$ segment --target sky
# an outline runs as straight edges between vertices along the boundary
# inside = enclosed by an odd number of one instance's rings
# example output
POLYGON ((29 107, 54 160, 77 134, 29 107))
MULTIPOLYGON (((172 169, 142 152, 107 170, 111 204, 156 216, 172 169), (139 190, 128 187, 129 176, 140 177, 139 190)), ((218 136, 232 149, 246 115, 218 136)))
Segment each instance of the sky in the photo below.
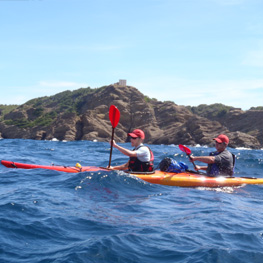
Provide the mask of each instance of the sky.
POLYGON ((22 104, 33 98, 53 95, 66 90, 74 90, 84 87, 96 88, 115 83, 122 79, 127 79, 127 85, 135 87, 146 96, 163 101, 172 101, 179 105, 197 106, 203 104, 219 103, 247 110, 252 107, 263 106, 263 0, 257 0, 0 0, 0 87, 1 91, 0 104, 22 104))

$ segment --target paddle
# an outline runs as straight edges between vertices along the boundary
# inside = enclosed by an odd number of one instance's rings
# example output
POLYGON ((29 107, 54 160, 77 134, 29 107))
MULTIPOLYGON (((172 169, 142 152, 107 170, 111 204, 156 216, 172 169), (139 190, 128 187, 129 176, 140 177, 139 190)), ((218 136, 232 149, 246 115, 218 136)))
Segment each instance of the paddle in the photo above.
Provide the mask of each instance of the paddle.
MULTIPOLYGON (((179 144, 179 149, 184 152, 188 155, 189 159, 191 159, 190 154, 192 153, 190 149, 187 147, 181 144, 179 144)), ((196 168, 196 166, 194 162, 193 163, 195 170, 196 168)))
POLYGON ((112 132, 111 141, 111 145, 110 154, 109 163, 108 167, 110 167, 111 163, 112 151, 113 147, 114 131, 115 128, 118 124, 120 117, 120 113, 116 106, 112 105, 111 104, 109 111, 109 118, 111 122, 112 126, 112 132))

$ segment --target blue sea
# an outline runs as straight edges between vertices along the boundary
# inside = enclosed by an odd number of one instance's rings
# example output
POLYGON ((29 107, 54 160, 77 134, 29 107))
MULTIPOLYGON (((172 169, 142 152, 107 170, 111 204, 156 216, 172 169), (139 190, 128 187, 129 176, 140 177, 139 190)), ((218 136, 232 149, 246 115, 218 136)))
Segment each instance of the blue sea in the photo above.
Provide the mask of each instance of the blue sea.
MULTIPOLYGON (((59 262, 100 263, 160 263, 164 262, 197 263, 209 262, 236 263, 263 263, 263 185, 251 185, 234 188, 184 188, 151 184, 121 172, 86 172, 73 174, 39 169, 30 170, 9 169, 0 164, 0 263, 23 263, 27 262, 38 263, 59 262)), ((109 143, 85 141, 68 142, 54 141, 15 140, 1 139, 0 143, 1 159, 25 163, 49 165, 74 165, 78 162, 83 166, 108 166, 110 149, 109 143)), ((236 176, 246 176, 263 177, 263 150, 230 149, 237 157, 236 176)), ((192 167, 185 154, 180 151, 177 145, 150 145, 155 155, 156 166, 164 157, 172 157, 187 164, 192 167)), ((126 163, 128 158, 113 148, 112 165, 126 163)), ((202 147, 189 147, 195 155, 207 155, 214 148, 202 147)), ((120 145, 131 149, 130 143, 120 145)))

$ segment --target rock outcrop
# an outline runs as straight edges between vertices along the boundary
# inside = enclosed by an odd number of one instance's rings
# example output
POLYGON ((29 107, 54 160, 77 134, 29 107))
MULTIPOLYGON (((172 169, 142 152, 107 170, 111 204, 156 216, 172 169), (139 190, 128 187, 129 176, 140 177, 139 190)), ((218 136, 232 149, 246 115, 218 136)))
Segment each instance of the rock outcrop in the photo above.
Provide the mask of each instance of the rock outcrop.
POLYGON ((119 123, 115 130, 115 141, 124 142, 128 140, 127 133, 136 128, 144 129, 146 136, 145 143, 160 144, 213 145, 213 138, 222 133, 226 133, 230 139, 230 147, 262 148, 263 143, 263 126, 262 121, 263 111, 251 110, 245 112, 231 107, 222 113, 212 114, 206 109, 199 113, 197 109, 193 109, 170 102, 162 102, 146 97, 135 88, 130 86, 122 87, 115 85, 111 85, 96 89, 80 89, 72 92, 68 91, 49 97, 45 97, 32 100, 3 115, 0 124, 0 135, 4 138, 18 138, 42 140, 56 138, 60 140, 87 140, 110 141, 112 129, 108 114, 110 105, 117 106, 121 114, 119 123))

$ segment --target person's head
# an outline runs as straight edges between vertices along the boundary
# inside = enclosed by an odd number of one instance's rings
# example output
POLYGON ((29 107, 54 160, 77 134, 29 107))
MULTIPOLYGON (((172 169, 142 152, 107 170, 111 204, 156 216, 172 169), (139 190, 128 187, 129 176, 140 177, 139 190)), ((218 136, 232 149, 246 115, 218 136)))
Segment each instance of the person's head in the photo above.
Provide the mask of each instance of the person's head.
POLYGON ((145 138, 145 135, 143 131, 139 129, 136 129, 134 130, 130 133, 128 133, 128 137, 129 135, 131 139, 131 142, 132 146, 136 146, 135 147, 140 145, 145 138))
POLYGON ((225 134, 220 134, 220 136, 219 134, 216 138, 212 139, 216 141, 216 147, 217 151, 222 152, 227 147, 229 143, 229 139, 228 136, 224 135, 225 134))

